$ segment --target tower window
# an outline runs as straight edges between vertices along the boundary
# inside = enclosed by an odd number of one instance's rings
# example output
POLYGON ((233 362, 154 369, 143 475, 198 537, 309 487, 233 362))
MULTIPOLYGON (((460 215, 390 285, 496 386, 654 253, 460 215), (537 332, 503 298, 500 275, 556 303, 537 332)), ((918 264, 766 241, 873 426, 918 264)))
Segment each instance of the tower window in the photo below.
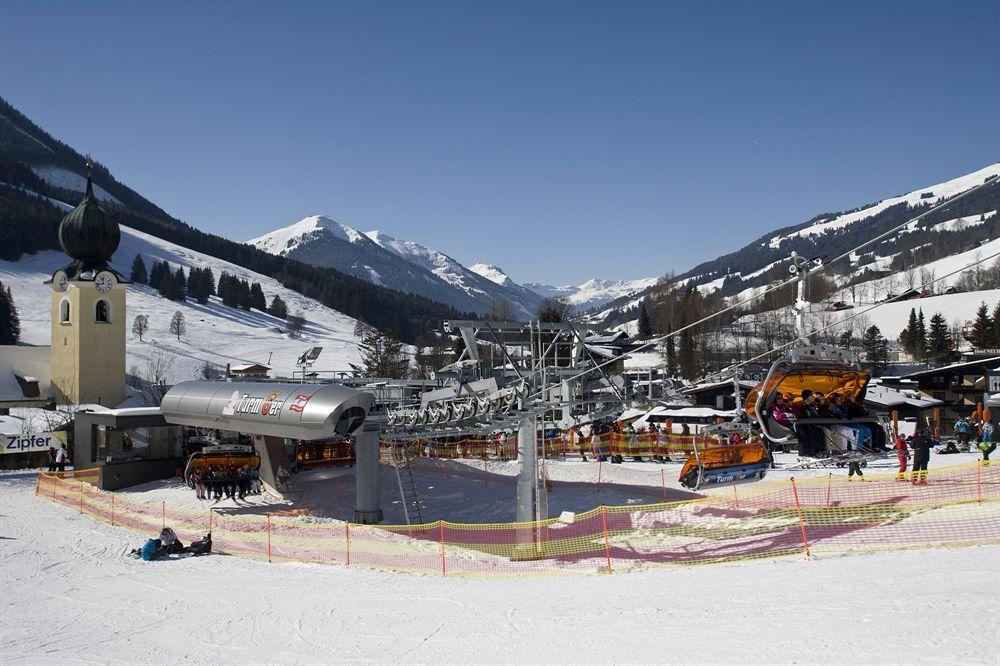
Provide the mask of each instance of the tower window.
POLYGON ((106 299, 101 299, 95 302, 95 322, 100 323, 110 323, 111 319, 110 314, 110 304, 106 299))
POLYGON ((71 323, 71 307, 70 303, 68 299, 64 299, 60 302, 59 319, 60 323, 67 324, 71 323))

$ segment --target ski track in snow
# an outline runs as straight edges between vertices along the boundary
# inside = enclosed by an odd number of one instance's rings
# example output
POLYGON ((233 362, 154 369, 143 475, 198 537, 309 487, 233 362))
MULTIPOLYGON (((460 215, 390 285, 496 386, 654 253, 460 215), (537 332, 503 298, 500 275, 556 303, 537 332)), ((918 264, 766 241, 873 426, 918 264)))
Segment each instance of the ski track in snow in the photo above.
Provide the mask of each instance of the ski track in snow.
POLYGON ((516 580, 474 580, 304 564, 278 564, 220 555, 146 563, 125 555, 141 538, 34 496, 34 473, 0 474, 0 582, 2 589, 0 659, 4 664, 133 663, 254 664, 396 663, 419 664, 518 663, 763 663, 996 664, 999 635, 996 614, 1000 588, 1000 548, 984 547, 780 560, 615 574, 516 580))

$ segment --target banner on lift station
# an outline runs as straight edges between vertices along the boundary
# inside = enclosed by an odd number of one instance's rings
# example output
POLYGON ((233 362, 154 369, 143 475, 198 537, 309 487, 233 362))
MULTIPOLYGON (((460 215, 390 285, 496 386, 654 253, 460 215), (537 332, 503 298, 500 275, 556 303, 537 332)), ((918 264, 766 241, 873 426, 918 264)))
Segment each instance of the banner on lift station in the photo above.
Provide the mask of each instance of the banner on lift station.
POLYGON ((58 449, 66 440, 66 432, 46 432, 42 433, 35 433, 7 434, 3 435, 4 444, 2 454, 12 454, 48 451, 50 447, 58 449))

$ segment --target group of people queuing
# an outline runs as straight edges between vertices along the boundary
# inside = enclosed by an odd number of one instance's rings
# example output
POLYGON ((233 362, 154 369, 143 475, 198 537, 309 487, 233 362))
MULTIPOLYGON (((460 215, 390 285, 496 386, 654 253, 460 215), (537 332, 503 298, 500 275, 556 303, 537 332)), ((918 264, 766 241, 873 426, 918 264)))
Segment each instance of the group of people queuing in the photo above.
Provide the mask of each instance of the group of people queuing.
POLYGON ((48 453, 47 468, 47 472, 64 472, 67 464, 71 463, 66 443, 62 443, 61 447, 58 450, 54 447, 49 447, 48 453))
POLYGON ((228 499, 243 499, 248 495, 262 494, 262 483, 258 470, 248 465, 237 466, 231 465, 227 467, 217 466, 209 466, 203 470, 193 470, 187 482, 195 488, 197 498, 207 500, 211 499, 220 500, 223 496, 228 499))
POLYGON ((985 464, 989 465, 989 456, 996 448, 994 437, 995 427, 991 421, 983 419, 978 425, 969 419, 961 416, 954 425, 955 443, 955 452, 970 450, 973 443, 980 451, 985 464))

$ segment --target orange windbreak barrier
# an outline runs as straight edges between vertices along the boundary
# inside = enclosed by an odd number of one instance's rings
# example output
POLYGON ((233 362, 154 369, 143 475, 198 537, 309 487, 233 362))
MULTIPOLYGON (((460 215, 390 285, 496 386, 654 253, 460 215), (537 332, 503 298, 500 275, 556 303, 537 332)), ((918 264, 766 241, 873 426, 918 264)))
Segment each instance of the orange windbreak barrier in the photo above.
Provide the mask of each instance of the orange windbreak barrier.
POLYGON ((756 401, 762 390, 766 396, 776 387, 778 393, 791 395, 793 405, 801 402, 801 393, 806 390, 823 393, 827 397, 835 393, 839 394, 846 399, 856 400, 867 384, 870 377, 867 373, 849 370, 795 370, 785 373, 779 373, 768 382, 766 386, 759 384, 750 391, 746 399, 745 410, 754 417, 756 401))
POLYGON ((682 479, 697 466, 699 458, 705 469, 717 469, 721 467, 756 464, 769 460, 769 454, 767 448, 761 443, 730 445, 704 449, 699 449, 697 457, 692 455, 686 461, 678 477, 682 479))
MULTIPOLYGON (((538 452, 548 458, 564 458, 580 456, 616 455, 631 456, 654 456, 687 455, 693 452, 695 441, 699 447, 720 445, 720 441, 713 437, 646 432, 633 434, 609 433, 598 436, 581 437, 574 433, 567 432, 554 437, 537 437, 538 452)), ((412 456, 453 459, 460 458, 503 460, 512 460, 517 458, 517 436, 498 439, 478 439, 472 438, 447 441, 420 439, 408 441, 403 445, 412 456)), ((391 443, 383 440, 381 444, 382 460, 388 462, 391 457, 391 443)))
POLYGON ((143 535, 154 535, 164 524, 172 527, 186 544, 212 530, 214 550, 274 561, 316 562, 443 575, 516 577, 576 573, 597 573, 653 566, 677 566, 780 557, 835 553, 990 544, 1000 544, 1000 465, 986 466, 975 464, 931 470, 926 486, 895 480, 895 475, 867 476, 863 482, 832 476, 740 486, 738 490, 693 501, 635 506, 599 507, 562 521, 555 519, 531 523, 463 524, 443 522, 412 526, 367 526, 314 517, 240 516, 220 512, 180 510, 166 505, 134 502, 75 479, 40 472, 38 495, 143 535))

